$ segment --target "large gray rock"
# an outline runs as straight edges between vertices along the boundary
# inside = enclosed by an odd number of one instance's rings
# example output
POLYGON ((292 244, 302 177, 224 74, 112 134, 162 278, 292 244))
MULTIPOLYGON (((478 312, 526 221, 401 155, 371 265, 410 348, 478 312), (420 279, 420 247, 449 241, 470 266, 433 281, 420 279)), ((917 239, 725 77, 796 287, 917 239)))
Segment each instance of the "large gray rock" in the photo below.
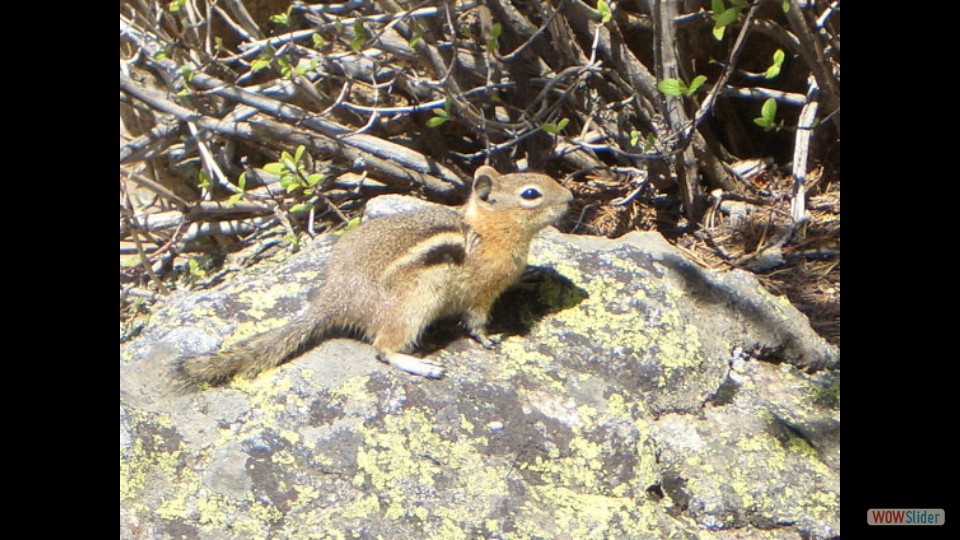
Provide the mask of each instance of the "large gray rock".
POLYGON ((805 318, 785 300, 771 297, 746 273, 715 274, 698 269, 655 233, 634 233, 617 240, 570 236, 549 230, 534 243, 531 263, 542 267, 537 278, 508 293, 494 312, 494 328, 507 336, 490 352, 443 324, 424 341, 428 356, 446 365, 447 375, 439 382, 416 377, 376 362, 371 346, 347 339, 330 340, 277 369, 215 389, 180 390, 170 367, 185 351, 208 351, 250 333, 280 325, 303 307, 303 298, 322 282, 324 260, 334 239, 327 236, 281 265, 256 269, 214 290, 171 298, 138 340, 120 349, 120 538, 827 538, 839 536, 839 355, 811 330, 805 318))

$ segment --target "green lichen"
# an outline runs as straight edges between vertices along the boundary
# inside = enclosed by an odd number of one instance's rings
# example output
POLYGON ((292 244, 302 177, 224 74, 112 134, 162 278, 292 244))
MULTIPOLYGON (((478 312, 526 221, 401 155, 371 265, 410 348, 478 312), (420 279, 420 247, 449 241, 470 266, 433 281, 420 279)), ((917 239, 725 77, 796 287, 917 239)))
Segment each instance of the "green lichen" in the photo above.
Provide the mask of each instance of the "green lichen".
POLYGON ((586 493, 565 487, 550 485, 531 486, 531 496, 520 508, 519 514, 528 517, 518 523, 519 538, 565 537, 570 538, 602 538, 617 537, 627 531, 636 536, 658 536, 658 526, 652 508, 629 498, 586 493), (544 515, 549 508, 549 515, 544 515))
MULTIPOLYGON (((579 266, 560 257, 548 261, 555 269, 587 292, 587 296, 573 309, 563 310, 554 315, 555 320, 575 334, 591 337, 596 343, 596 348, 602 350, 631 349, 643 356, 652 355, 666 370, 659 383, 662 387, 668 384, 671 372, 681 372, 699 367, 703 363, 702 346, 697 326, 683 322, 679 305, 687 300, 679 290, 663 288, 664 301, 653 310, 624 309, 609 309, 625 303, 623 282, 607 274, 585 276, 579 266), (630 332, 618 331, 630 327, 630 332)), ((615 252, 610 252, 605 259, 614 268, 620 267, 633 272, 635 263, 626 260, 615 252)), ((634 302, 652 302, 643 288, 631 289, 634 302)), ((560 346, 560 335, 537 335, 537 339, 560 346)), ((661 284, 652 284, 660 290, 661 284)))
MULTIPOLYGON (((265 289, 240 288, 231 295, 238 306, 243 306, 243 311, 246 316, 252 319, 239 323, 229 335, 225 336, 221 347, 227 347, 257 335, 286 326, 290 323, 290 317, 275 316, 276 304, 283 299, 294 298, 301 292, 305 285, 318 276, 317 272, 308 272, 300 275, 297 280, 292 280, 276 283, 265 289)), ((192 316, 199 321, 213 321, 217 320, 214 310, 208 307, 201 307, 192 311, 192 316)))
POLYGON ((840 408, 840 381, 839 378, 826 387, 818 388, 812 393, 812 401, 824 407, 839 410, 840 408))
POLYGON ((173 450, 163 450, 174 442, 162 437, 160 430, 171 430, 172 420, 166 415, 148 415, 137 410, 126 409, 127 421, 131 427, 143 427, 144 435, 134 438, 130 447, 120 447, 120 500, 140 498, 150 478, 156 476, 177 476, 184 473, 183 467, 184 453, 178 442, 173 450), (148 435, 151 443, 148 447, 146 442, 148 435))
POLYGON ((469 523, 496 510, 496 503, 509 495, 508 484, 503 480, 511 473, 507 464, 493 465, 480 451, 488 445, 485 437, 466 437, 456 440, 443 439, 434 429, 433 412, 418 406, 384 417, 382 423, 363 428, 364 443, 357 451, 357 473, 353 480, 354 486, 377 493, 379 500, 385 502, 384 516, 390 520, 413 519, 423 521, 427 536, 442 538, 445 530, 458 530, 459 526, 451 528, 452 524, 469 523), (436 484, 442 477, 445 483, 444 492, 450 496, 440 501, 436 484))
POLYGON ((804 515, 827 519, 835 515, 840 503, 833 492, 808 485, 799 490, 790 485, 786 478, 800 471, 813 471, 813 478, 831 486, 835 475, 817 459, 815 450, 800 438, 792 438, 784 445, 770 433, 762 432, 746 436, 729 434, 731 452, 725 448, 714 450, 704 456, 704 463, 690 458, 685 462, 683 475, 687 480, 686 491, 695 495, 704 506, 703 511, 732 527, 738 516, 728 513, 740 508, 744 513, 739 519, 749 519, 753 514, 784 521, 794 521, 804 515), (738 501, 733 506, 725 507, 721 493, 729 493, 736 497, 729 502, 738 501))
POLYGON ((787 442, 786 447, 788 451, 798 455, 800 458, 815 460, 817 457, 817 451, 805 440, 798 437, 791 437, 787 442))
POLYGON ((143 441, 136 439, 129 448, 120 447, 120 500, 135 499, 142 491, 146 484, 146 475, 150 468, 149 463, 144 454, 143 441))
POLYGON ((563 376, 563 368, 557 365, 552 357, 530 348, 530 341, 525 339, 511 339, 503 340, 498 349, 500 355, 496 367, 499 377, 503 380, 509 380, 521 374, 548 388, 563 389, 563 381, 551 376, 551 372, 558 372, 563 376))
POLYGON ((225 497, 218 494, 203 493, 197 501, 197 508, 199 515, 198 521, 202 524, 216 526, 220 526, 228 522, 227 512, 230 505, 225 497))

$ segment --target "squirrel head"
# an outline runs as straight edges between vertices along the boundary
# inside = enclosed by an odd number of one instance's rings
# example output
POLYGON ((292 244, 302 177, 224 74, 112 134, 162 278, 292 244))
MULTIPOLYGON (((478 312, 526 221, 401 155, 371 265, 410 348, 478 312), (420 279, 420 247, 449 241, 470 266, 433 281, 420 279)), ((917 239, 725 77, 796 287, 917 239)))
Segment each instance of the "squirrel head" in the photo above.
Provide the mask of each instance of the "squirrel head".
POLYGON ((501 174, 492 167, 484 165, 477 169, 474 176, 472 193, 465 210, 465 221, 473 227, 495 224, 512 228, 525 236, 529 237, 545 227, 556 222, 566 211, 573 194, 547 175, 536 173, 515 173, 501 174))

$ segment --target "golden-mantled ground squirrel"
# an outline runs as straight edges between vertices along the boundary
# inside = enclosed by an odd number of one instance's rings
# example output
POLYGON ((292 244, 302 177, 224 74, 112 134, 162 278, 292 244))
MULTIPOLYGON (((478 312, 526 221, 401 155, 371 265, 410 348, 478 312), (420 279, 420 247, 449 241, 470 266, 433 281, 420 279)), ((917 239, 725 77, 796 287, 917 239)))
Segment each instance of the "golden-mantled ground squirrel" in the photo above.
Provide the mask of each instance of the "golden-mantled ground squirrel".
POLYGON ((407 355, 416 345, 424 329, 441 317, 460 315, 470 336, 489 349, 499 340, 486 335, 486 325, 491 306, 503 291, 520 277, 526 266, 530 242, 541 229, 557 221, 565 212, 573 195, 547 175, 528 173, 501 174, 489 166, 481 166, 475 173, 472 193, 466 205, 459 209, 437 207, 376 218, 345 234, 332 249, 325 284, 310 297, 311 309, 284 327, 255 336, 218 353, 183 358, 178 369, 189 383, 221 383, 238 374, 253 374, 277 365, 334 330, 354 331, 372 342, 379 359, 410 373, 435 378, 442 376, 444 369, 433 362, 407 355))

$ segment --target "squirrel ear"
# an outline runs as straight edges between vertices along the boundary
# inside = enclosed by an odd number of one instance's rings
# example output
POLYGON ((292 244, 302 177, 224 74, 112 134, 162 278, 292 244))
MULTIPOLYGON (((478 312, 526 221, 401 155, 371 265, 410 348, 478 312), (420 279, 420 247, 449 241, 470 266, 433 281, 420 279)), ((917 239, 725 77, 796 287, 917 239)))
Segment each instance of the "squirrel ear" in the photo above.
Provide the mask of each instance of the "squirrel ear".
POLYGON ((491 193, 493 185, 493 181, 501 175, 492 167, 484 165, 477 169, 474 176, 473 189, 474 193, 482 200, 486 201, 491 193))

